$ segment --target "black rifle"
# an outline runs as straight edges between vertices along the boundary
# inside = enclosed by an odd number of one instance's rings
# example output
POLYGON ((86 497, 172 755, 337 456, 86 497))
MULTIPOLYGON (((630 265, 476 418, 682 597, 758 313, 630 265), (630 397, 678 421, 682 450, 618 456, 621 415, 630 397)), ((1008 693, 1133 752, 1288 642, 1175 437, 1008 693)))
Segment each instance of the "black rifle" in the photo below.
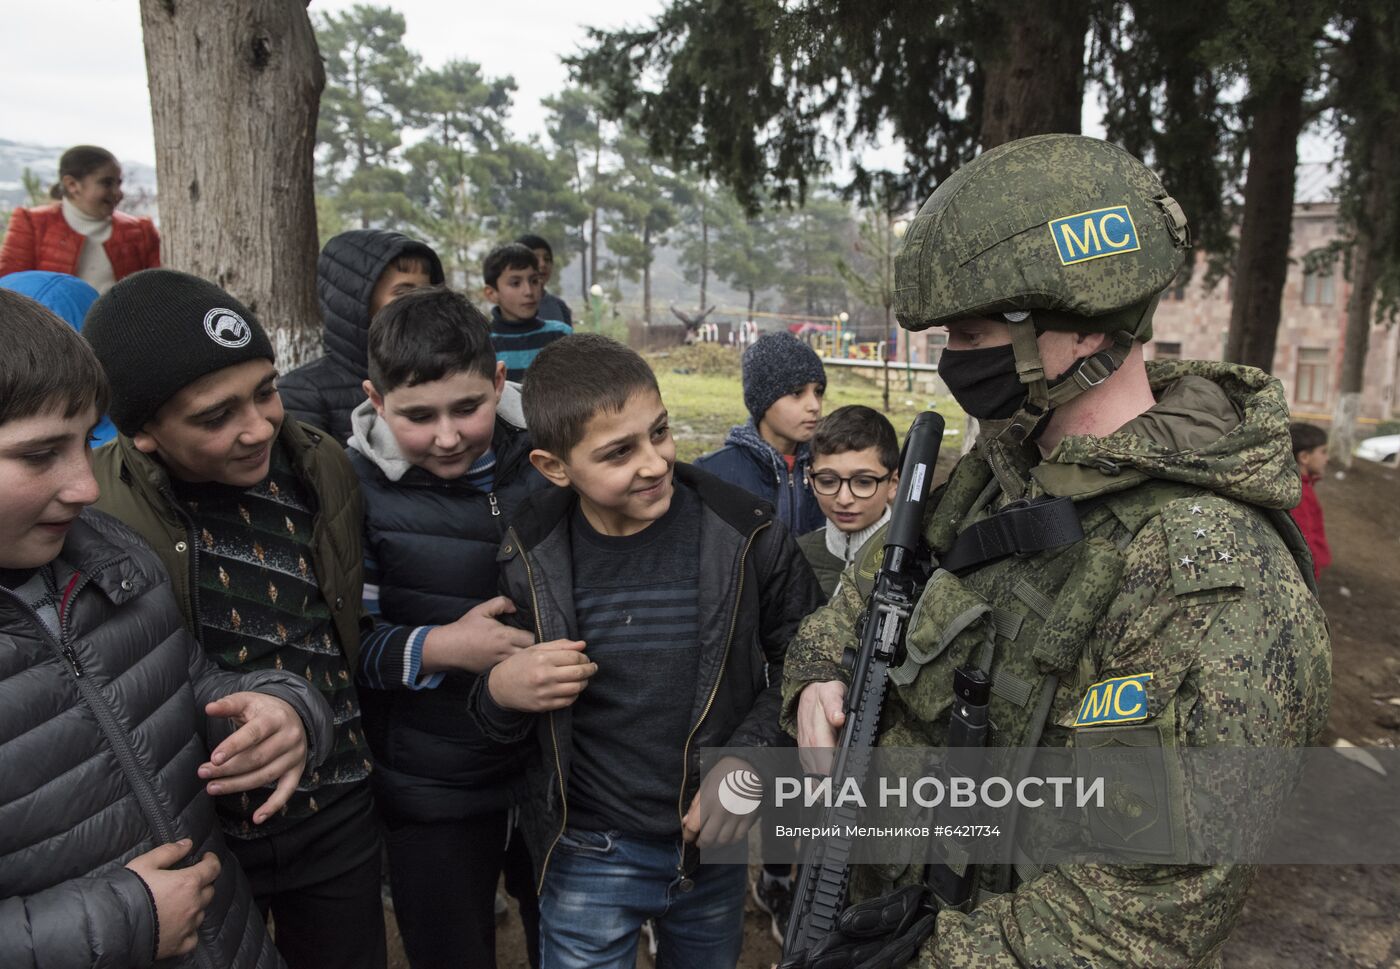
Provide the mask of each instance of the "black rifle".
MULTIPOLYGON (((944 428, 943 416, 927 410, 916 417, 906 438, 900 473, 899 489, 886 535, 882 562, 864 618, 859 650, 847 649, 843 662, 852 673, 845 701, 846 720, 833 756, 832 789, 839 792, 850 777, 863 785, 878 735, 879 720, 888 685, 890 669, 903 662, 906 630, 925 575, 918 558, 925 509, 944 428)), ((783 948, 784 961, 804 952, 835 929, 837 920, 846 905, 851 840, 843 835, 811 840, 806 847, 783 948)), ((821 828, 842 832, 855 821, 855 808, 842 805, 825 809, 821 828)))

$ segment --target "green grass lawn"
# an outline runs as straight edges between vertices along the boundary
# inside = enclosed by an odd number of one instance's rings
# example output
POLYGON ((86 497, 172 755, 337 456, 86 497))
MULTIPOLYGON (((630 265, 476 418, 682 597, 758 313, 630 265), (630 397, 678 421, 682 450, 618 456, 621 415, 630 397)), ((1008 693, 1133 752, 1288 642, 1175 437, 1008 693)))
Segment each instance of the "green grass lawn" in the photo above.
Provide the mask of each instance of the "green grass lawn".
MULTIPOLYGON (((648 354, 648 359, 657 375, 663 398, 669 411, 680 461, 689 461, 722 445, 729 428, 748 419, 743 404, 738 351, 711 344, 648 354)), ((944 447, 956 451, 964 425, 964 417, 949 397, 931 400, 925 396, 910 396, 900 375, 892 372, 889 416, 901 439, 915 415, 933 405, 947 417, 949 428, 959 433, 945 437, 944 447)), ((829 367, 824 414, 846 404, 863 404, 882 410, 882 383, 857 376, 845 368, 829 367)))

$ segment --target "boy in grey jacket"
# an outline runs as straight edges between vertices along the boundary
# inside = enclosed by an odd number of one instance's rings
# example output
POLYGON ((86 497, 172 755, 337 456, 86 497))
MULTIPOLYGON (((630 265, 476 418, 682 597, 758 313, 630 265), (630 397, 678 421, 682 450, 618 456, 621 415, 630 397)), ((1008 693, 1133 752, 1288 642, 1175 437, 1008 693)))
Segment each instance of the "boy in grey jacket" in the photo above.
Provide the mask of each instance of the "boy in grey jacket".
POLYGON ((268 969, 282 966, 240 870, 225 849, 209 795, 276 785, 255 821, 267 821, 291 795, 304 769, 318 765, 331 741, 331 712, 319 695, 294 674, 271 670, 241 675, 217 670, 188 632, 157 556, 118 521, 86 509, 98 496, 87 447, 89 431, 106 406, 106 378, 83 338, 35 302, 0 291, 0 321, 7 335, 7 353, 0 357, 0 763, 0 965, 59 967, 168 965, 268 969))

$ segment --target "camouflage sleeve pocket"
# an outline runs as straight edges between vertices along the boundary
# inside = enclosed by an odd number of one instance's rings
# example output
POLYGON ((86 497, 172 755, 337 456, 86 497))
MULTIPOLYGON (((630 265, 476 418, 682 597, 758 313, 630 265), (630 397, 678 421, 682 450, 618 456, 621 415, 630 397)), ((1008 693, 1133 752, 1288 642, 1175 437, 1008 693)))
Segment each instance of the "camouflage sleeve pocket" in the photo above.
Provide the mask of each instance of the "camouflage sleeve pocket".
POLYGON ((1102 803, 1093 803, 1086 809, 1085 834, 1092 850, 1122 853, 1122 862, 1185 863, 1188 847, 1185 831, 1184 779, 1170 726, 1175 720, 1174 705, 1170 705, 1164 715, 1145 723, 1120 726, 1097 726, 1075 729, 1070 746, 1085 752, 1079 766, 1088 777, 1103 779, 1102 803))
POLYGON ((900 666, 891 671, 891 678, 911 711, 925 722, 939 719, 952 705, 952 670, 966 663, 974 648, 989 642, 994 633, 990 619, 991 607, 985 598, 968 588, 950 572, 938 569, 929 580, 915 606, 906 640, 906 658, 900 666))

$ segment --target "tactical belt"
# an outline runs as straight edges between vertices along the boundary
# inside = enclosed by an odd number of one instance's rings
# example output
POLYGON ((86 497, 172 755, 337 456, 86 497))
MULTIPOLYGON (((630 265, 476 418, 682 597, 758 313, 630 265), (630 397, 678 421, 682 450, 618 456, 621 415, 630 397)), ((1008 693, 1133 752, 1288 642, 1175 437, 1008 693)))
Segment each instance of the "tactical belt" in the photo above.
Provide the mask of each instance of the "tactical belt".
POLYGON ((985 519, 966 528, 958 535, 949 551, 939 559, 939 566, 955 574, 963 574, 986 563, 1011 555, 1026 555, 1077 542, 1085 537, 1079 520, 1101 502, 1095 499, 1076 504, 1070 498, 1045 496, 1036 499, 1016 501, 985 519))

